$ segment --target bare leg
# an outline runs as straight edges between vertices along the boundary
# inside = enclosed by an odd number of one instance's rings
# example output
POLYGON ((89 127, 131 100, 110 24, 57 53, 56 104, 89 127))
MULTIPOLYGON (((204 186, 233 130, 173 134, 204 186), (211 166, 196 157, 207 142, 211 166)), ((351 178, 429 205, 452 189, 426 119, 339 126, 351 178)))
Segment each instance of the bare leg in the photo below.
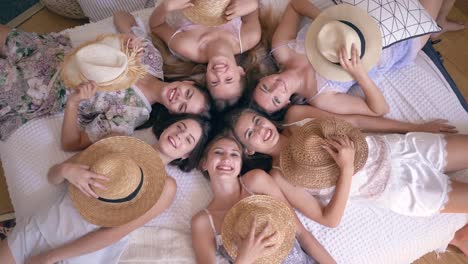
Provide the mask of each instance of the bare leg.
POLYGON ((465 256, 468 256, 468 225, 465 225, 464 227, 459 230, 455 233, 454 237, 450 243, 458 248, 463 252, 465 256))
POLYGON ((448 201, 445 205, 445 208, 440 212, 445 213, 468 213, 468 203, 466 202, 468 199, 468 184, 456 181, 452 181, 451 188, 452 186, 452 190, 448 195, 448 201))
MULTIPOLYGON (((421 4, 433 19, 436 20, 438 16, 442 6, 444 0, 419 0, 421 4)), ((421 48, 424 47, 424 46, 430 37, 432 35, 428 34, 421 37, 420 38, 421 44, 421 48)))
POLYGON ((438 37, 445 32, 462 30, 465 29, 465 23, 462 23, 454 21, 448 20, 447 17, 455 2, 455 0, 443 0, 443 3, 440 11, 438 15, 436 20, 438 24, 438 25, 442 27, 442 31, 440 33, 434 34, 433 34, 432 38, 436 38, 438 37))
POLYGON ((4 264, 15 264, 15 260, 14 259, 11 251, 7 242, 7 239, 0 241, 0 258, 4 264))
POLYGON ((468 135, 446 135, 447 144, 446 148, 447 154, 447 163, 445 168, 445 172, 451 172, 460 170, 464 169, 468 169, 468 135))
POLYGON ((0 56, 4 56, 5 55, 4 48, 7 36, 8 36, 8 33, 12 30, 9 27, 4 25, 0 25, 0 56))

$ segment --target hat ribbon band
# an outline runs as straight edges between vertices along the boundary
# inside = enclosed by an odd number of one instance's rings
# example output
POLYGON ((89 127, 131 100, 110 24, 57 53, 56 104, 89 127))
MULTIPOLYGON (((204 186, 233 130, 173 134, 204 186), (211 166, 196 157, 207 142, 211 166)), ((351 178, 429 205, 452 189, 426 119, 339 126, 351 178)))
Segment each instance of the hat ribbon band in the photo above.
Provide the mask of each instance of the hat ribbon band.
MULTIPOLYGON (((361 47, 360 58, 362 59, 365 53, 365 49, 366 43, 363 33, 359 30, 359 28, 352 23, 348 21, 342 20, 337 20, 352 28, 357 34, 359 38, 361 43, 361 47)), ((335 64, 340 65, 339 63, 335 63, 335 64)))
POLYGON ((127 197, 116 199, 108 199, 100 197, 97 199, 104 202, 113 203, 121 203, 130 201, 134 198, 136 197, 136 196, 139 192, 140 191, 143 184, 144 176, 143 170, 142 170, 140 166, 141 177, 140 182, 136 189, 129 195, 127 197))

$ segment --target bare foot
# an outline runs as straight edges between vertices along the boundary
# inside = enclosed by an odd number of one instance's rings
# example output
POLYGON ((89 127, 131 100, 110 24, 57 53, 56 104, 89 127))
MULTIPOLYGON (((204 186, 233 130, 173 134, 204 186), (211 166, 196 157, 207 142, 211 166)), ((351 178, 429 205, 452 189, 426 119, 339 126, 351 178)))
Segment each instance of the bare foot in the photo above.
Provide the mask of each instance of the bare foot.
POLYGON ((455 246, 462 251, 464 255, 468 257, 468 225, 465 225, 464 227, 460 229, 455 233, 454 237, 450 243, 451 244, 455 246))
POLYGON ((460 241, 459 241, 454 238, 450 243, 452 245, 458 248, 465 256, 466 257, 468 257, 468 240, 460 241))
POLYGON ((464 30, 466 27, 466 23, 462 22, 449 20, 445 19, 444 21, 437 21, 438 25, 442 28, 442 31, 437 33, 432 34, 431 38, 434 39, 436 39, 440 37, 443 33, 447 32, 464 30))

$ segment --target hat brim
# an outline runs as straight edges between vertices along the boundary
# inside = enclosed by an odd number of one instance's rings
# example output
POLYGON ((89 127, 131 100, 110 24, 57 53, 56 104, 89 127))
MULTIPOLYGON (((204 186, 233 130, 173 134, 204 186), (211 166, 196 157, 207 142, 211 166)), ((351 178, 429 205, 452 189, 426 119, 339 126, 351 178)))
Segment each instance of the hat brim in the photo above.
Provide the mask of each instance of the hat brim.
POLYGON ((280 152, 280 164, 284 177, 290 182, 296 185, 309 189, 319 190, 329 188, 335 186, 341 171, 338 166, 327 151, 323 149, 319 146, 320 151, 320 155, 327 155, 331 161, 328 165, 314 167, 312 166, 305 166, 295 161, 293 154, 295 150, 294 144, 302 144, 306 136, 316 131, 319 126, 328 127, 327 131, 322 131, 324 140, 334 136, 347 136, 354 143, 355 149, 354 167, 355 173, 361 169, 366 163, 368 156, 368 146, 365 137, 359 129, 355 128, 348 123, 342 120, 333 118, 331 119, 317 119, 309 122, 304 125, 297 131, 293 135, 287 147, 280 152))
POLYGON ((229 21, 225 18, 224 12, 230 1, 224 0, 217 0, 215 1, 200 1, 196 2, 194 6, 187 8, 183 9, 182 12, 187 19, 196 24, 208 26, 216 26, 224 24, 229 21))
MULTIPOLYGON (((112 34, 106 34, 100 36, 95 40, 84 43, 66 55, 64 60, 60 74, 64 84, 68 88, 75 89, 79 85, 84 82, 90 81, 80 74, 80 71, 76 62, 75 55, 77 51, 86 46, 94 44, 108 37, 117 37, 123 39, 120 35, 112 34)), ((100 91, 106 92, 124 90, 129 88, 141 78, 145 73, 141 70, 146 68, 141 66, 141 61, 137 59, 130 62, 128 66, 129 69, 138 69, 136 70, 128 70, 126 74, 122 78, 118 78, 118 80, 114 81, 109 85, 102 85, 98 84, 97 90, 100 91)))
POLYGON ((367 72, 376 65, 380 57, 382 50, 382 40, 380 28, 374 19, 366 12, 358 8, 348 4, 340 4, 329 8, 321 12, 319 16, 312 22, 307 32, 305 42, 306 55, 309 61, 313 66, 316 71, 324 77, 330 80, 342 81, 343 82, 353 80, 353 77, 339 65, 332 63, 321 54, 318 48, 317 41, 317 37, 320 30, 325 24, 331 21, 342 20, 352 22, 362 33, 365 40, 365 53, 361 60, 362 65, 367 72))
POLYGON ((268 264, 281 263, 290 252, 294 244, 295 239, 296 225, 294 217, 294 213, 290 207, 284 203, 268 195, 252 195, 238 202, 229 210, 224 219, 221 233, 224 247, 230 256, 235 260, 237 256, 237 246, 235 240, 236 236, 246 237, 250 230, 253 217, 255 216, 257 224, 256 234, 260 233, 266 225, 268 221, 276 232, 278 232, 278 241, 282 244, 274 251, 268 251, 254 262, 256 264, 268 264))
POLYGON ((78 188, 73 185, 69 184, 69 193, 75 207, 82 217, 89 222, 98 226, 107 227, 115 227, 129 222, 141 216, 153 207, 160 197, 164 188, 166 177, 165 167, 157 152, 151 146, 140 140, 132 137, 120 136, 116 136, 100 140, 81 152, 77 158, 76 162, 84 165, 91 166, 98 158, 110 153, 119 153, 131 157, 134 162, 140 167, 143 172, 144 177, 142 186, 136 197, 127 202, 117 203, 110 203, 99 200, 93 197, 89 197, 82 193, 78 188))

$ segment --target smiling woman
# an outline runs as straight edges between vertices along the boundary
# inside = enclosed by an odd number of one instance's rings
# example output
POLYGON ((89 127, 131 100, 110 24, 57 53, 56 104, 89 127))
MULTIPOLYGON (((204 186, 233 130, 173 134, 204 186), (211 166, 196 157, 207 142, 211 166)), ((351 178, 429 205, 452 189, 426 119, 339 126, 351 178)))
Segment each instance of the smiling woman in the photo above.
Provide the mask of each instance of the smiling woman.
POLYGON ((261 29, 258 14, 258 1, 232 0, 215 1, 211 0, 192 2, 186 0, 176 1, 165 0, 155 8, 150 20, 150 25, 152 32, 165 42, 171 53, 181 60, 208 64, 206 71, 206 79, 207 87, 211 95, 215 100, 217 108, 221 110, 236 103, 240 98, 245 86, 245 73, 243 68, 237 65, 235 56, 251 49, 259 43, 261 36, 261 29), (216 12, 214 16, 225 23, 213 25, 204 25, 191 21, 185 17, 178 21, 178 28, 171 27, 165 21, 167 15, 180 9, 184 14, 191 13, 196 13, 196 17, 204 17, 209 16, 213 19, 213 14, 208 16, 207 12, 216 12), (217 6, 224 5, 224 7, 216 11, 199 8, 204 5, 211 6, 217 6), (194 4, 199 5, 191 8, 194 4))
MULTIPOLYGON (((205 154, 200 164, 201 169, 210 182, 213 193, 213 198, 205 209, 196 214, 192 219, 192 244, 194 248, 197 263, 218 263, 217 255, 233 263, 254 263, 257 259, 264 257, 265 251, 270 253, 279 250, 282 238, 278 238, 279 230, 272 230, 271 223, 256 223, 255 216, 250 229, 250 237, 242 237, 236 241, 238 249, 237 256, 230 256, 227 252, 221 234, 227 213, 238 201, 255 194, 263 194, 270 195, 288 204, 285 198, 270 176, 261 170, 253 170, 240 176, 243 158, 243 147, 230 133, 225 133, 214 138, 207 147, 205 154), (256 230, 256 226, 262 227, 264 231, 256 230)), ((284 255, 287 255, 282 263, 290 264, 297 263, 312 263, 312 257, 321 263, 335 263, 328 253, 304 227, 294 214, 291 220, 294 224, 295 234, 297 239, 284 255)))
POLYGON ((165 120, 153 125, 153 131, 158 140, 157 148, 161 156, 161 160, 169 160, 171 165, 177 166, 184 171, 189 171, 196 167, 201 157, 211 129, 211 124, 203 118, 193 115, 173 115, 166 118, 165 120))

